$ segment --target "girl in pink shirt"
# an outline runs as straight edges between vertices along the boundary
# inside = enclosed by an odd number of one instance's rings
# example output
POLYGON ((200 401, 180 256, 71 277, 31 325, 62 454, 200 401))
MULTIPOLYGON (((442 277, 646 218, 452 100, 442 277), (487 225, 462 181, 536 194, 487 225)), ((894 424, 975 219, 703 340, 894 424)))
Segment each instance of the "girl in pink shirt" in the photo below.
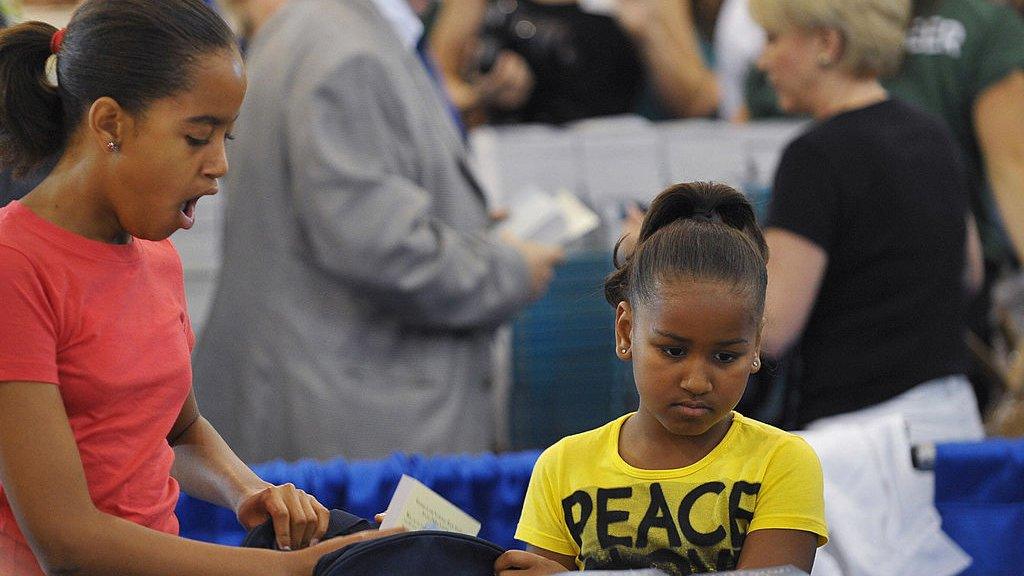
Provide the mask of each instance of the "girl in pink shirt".
POLYGON ((198 199, 217 192, 217 180, 228 170, 224 149, 246 88, 245 73, 230 30, 201 0, 88 0, 77 10, 65 31, 34 21, 0 32, 0 164, 25 172, 55 153, 61 157, 51 175, 23 199, 0 210, 0 500, 0 574, 21 576, 42 573, 174 575, 310 574, 318 557, 347 544, 379 535, 371 531, 318 544, 330 516, 316 499, 291 485, 269 486, 242 463, 199 412, 192 392, 190 354, 195 343, 186 309, 181 262, 168 237, 179 228, 191 228, 198 199), (234 510, 242 524, 250 528, 272 517, 280 549, 303 549, 292 553, 223 547, 180 539, 174 511, 180 485, 189 493, 234 510))

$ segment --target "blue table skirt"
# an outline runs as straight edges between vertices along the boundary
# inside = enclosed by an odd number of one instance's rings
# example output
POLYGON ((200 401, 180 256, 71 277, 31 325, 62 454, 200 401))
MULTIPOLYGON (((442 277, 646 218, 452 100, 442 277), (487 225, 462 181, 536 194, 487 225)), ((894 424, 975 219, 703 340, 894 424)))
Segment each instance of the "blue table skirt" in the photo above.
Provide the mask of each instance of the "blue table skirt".
MULTIPOLYGON (((254 466, 254 471, 264 480, 276 484, 290 482, 316 497, 328 508, 339 508, 369 519, 385 509, 402 473, 413 476, 445 497, 482 523, 480 536, 506 548, 515 547, 513 536, 534 462, 539 455, 538 450, 500 454, 425 456, 396 454, 381 460, 348 462, 343 459, 324 461, 307 460, 289 463, 274 461, 254 466)), ((182 494, 177 510, 182 537, 238 546, 245 533, 232 512, 182 494)))
MULTIPOLYGON (((275 484, 290 482, 317 497, 327 508, 339 508, 367 518, 385 509, 402 473, 413 475, 483 523, 480 536, 507 548, 521 547, 512 539, 529 478, 538 450, 491 455, 456 455, 428 457, 398 454, 380 460, 347 462, 341 458, 329 461, 271 462, 255 466, 256 474, 275 484)), ((943 528, 975 560, 965 576, 1018 576, 1024 573, 1024 440, 991 439, 983 442, 942 444, 937 447, 935 466, 936 484, 935 504, 943 520, 943 528)), ((244 534, 231 512, 183 495, 177 508, 182 537, 237 546, 244 534)))
POLYGON ((1024 573, 1024 440, 991 439, 983 442, 942 444, 937 447, 935 467, 936 483, 935 504, 942 518, 943 530, 961 546, 973 559, 973 565, 962 574, 973 576, 1019 576, 1024 573))

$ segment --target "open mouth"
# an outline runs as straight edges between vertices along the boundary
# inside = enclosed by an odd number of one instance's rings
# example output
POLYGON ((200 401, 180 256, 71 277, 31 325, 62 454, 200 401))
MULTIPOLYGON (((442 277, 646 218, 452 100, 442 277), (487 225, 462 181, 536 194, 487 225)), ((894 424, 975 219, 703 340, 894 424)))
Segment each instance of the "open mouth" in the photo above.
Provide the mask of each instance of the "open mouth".
POLYGON ((187 201, 182 204, 181 212, 190 218, 194 218, 194 213, 195 207, 198 201, 198 198, 194 198, 187 201))
POLYGON ((199 198, 198 196, 181 203, 180 214, 182 222, 182 228, 187 229, 191 228, 194 223, 195 208, 199 198))

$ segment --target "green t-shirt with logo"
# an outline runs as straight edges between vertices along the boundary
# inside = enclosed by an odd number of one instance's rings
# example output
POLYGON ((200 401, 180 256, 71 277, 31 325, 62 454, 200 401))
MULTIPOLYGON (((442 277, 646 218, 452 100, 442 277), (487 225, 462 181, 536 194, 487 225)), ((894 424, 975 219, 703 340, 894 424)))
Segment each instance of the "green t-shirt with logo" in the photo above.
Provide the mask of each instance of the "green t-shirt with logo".
MULTIPOLYGON (((987 254, 992 258, 1003 243, 999 235, 990 196, 985 192, 985 175, 973 121, 973 104, 983 92, 1016 70, 1024 70, 1024 19, 1010 8, 982 0, 942 0, 929 12, 915 18, 907 34, 905 59, 899 74, 882 82, 891 94, 938 116, 945 122, 962 148, 973 194, 972 205, 982 230, 987 254)), ((775 95, 763 74, 751 74, 747 87, 747 102, 752 118, 760 118, 782 114, 777 108, 775 95)))

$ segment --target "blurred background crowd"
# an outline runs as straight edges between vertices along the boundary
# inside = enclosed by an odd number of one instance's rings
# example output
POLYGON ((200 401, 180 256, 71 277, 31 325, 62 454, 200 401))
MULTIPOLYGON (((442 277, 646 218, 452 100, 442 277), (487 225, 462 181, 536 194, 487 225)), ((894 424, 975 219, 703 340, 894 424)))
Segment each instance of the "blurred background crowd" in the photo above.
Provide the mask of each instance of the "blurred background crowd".
MULTIPOLYGON (((627 372, 615 366, 611 349, 585 333, 608 331, 611 315, 585 305, 610 265, 610 245, 634 226, 648 199, 673 180, 715 179, 734 185, 754 197, 772 245, 774 294, 764 341, 771 368, 754 377, 740 409, 788 429, 883 402, 934 379, 964 373, 967 393, 994 427, 1015 425, 993 411, 1017 390, 1017 273, 1024 248, 1024 28, 1021 2, 984 0, 918 0, 873 8, 882 16, 849 13, 828 2, 797 2, 782 10, 746 0, 353 0, 352 23, 375 18, 380 30, 339 22, 334 36, 304 31, 317 3, 304 0, 223 0, 212 3, 234 27, 249 61, 250 86, 224 194, 200 209, 199 230, 175 236, 185 263, 193 323, 201 334, 195 358, 196 385, 207 414, 244 458, 379 457, 397 450, 432 453, 538 447, 630 408, 635 401, 627 372), (599 229, 567 246, 487 233, 530 189, 570 190, 602 217, 599 229), (942 131, 916 136, 902 108, 884 118, 853 119, 848 113, 892 98, 938 121, 942 131), (801 142, 822 125, 836 132, 834 158, 800 154, 801 142), (864 158, 847 145, 858 137, 889 147, 884 158, 864 158), (791 30, 806 34, 832 30, 836 37, 793 46, 791 30), (588 372, 579 356, 602 347, 609 361, 588 372), (580 409, 561 419, 551 402, 573 399, 580 409), (893 41, 902 47, 890 63, 882 53, 893 41), (878 123, 877 131, 860 134, 863 123, 878 123)), ((60 25, 74 3, 0 1, 3 23, 37 17, 60 25)), ((4 173, 0 193, 3 204, 26 193, 49 169, 20 178, 4 173)))

